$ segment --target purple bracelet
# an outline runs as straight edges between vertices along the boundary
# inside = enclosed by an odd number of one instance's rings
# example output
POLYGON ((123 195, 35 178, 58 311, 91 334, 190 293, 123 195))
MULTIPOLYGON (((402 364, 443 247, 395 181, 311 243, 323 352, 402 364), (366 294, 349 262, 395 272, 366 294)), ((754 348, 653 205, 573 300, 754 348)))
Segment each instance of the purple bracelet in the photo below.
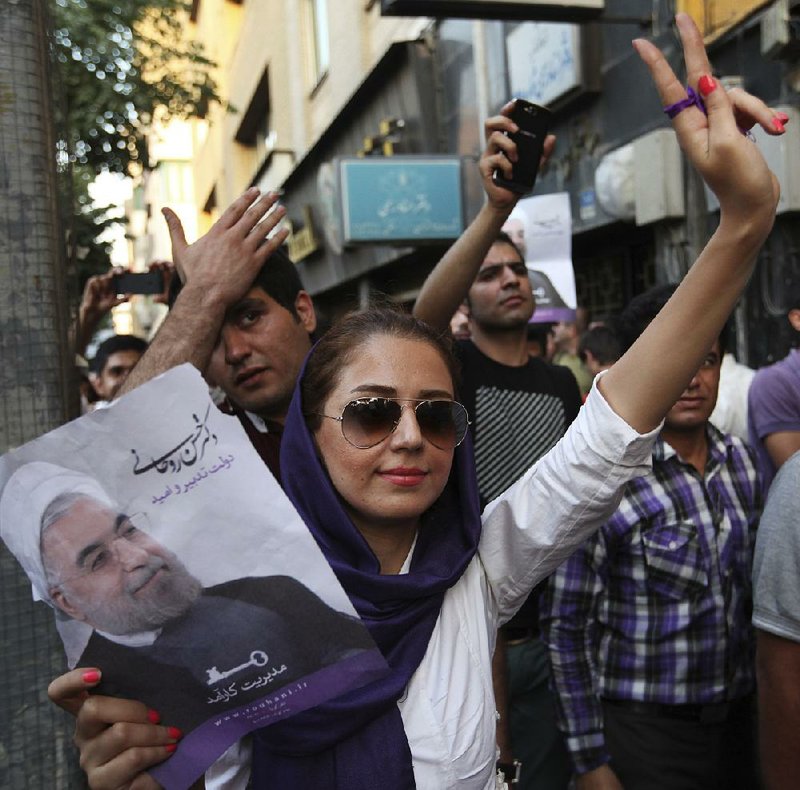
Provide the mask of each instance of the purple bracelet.
POLYGON ((688 97, 664 108, 663 111, 670 119, 674 119, 681 111, 691 106, 697 106, 707 116, 707 111, 702 97, 689 86, 686 87, 688 97))

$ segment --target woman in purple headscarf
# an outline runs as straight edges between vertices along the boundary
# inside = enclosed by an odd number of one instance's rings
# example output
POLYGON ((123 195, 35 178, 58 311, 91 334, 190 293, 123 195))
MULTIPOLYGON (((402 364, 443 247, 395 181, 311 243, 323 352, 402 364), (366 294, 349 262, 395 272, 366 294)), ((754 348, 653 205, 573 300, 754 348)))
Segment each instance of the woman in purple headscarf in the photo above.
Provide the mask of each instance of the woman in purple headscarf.
MULTIPOLYGON (((660 421, 684 389, 714 341, 753 269, 756 253, 772 227, 778 186, 756 147, 736 128, 757 122, 772 131, 773 111, 749 95, 718 90, 697 29, 686 15, 678 15, 690 83, 704 95, 705 107, 687 94, 658 50, 643 40, 634 44, 652 72, 664 105, 673 105, 674 124, 684 150, 720 199, 720 226, 665 309, 614 367, 598 379, 579 416, 559 445, 479 515, 466 415, 456 400, 456 377, 449 350, 429 328, 409 317, 377 310, 351 316, 322 339, 311 354, 291 404, 280 459, 287 491, 392 669, 384 679, 260 731, 232 757, 232 774, 208 774, 206 786, 235 787, 250 775, 253 788, 286 787, 485 790, 495 787, 495 719, 490 667, 495 630, 543 579, 613 512, 625 482, 646 472, 660 421)), ((95 696, 80 710, 76 738, 93 788, 154 786, 142 772, 174 751, 174 732, 149 722, 144 705, 95 696)), ((98 679, 79 669, 57 680, 57 698, 81 697, 98 679)), ((514 443, 513 425, 505 440, 514 443)))

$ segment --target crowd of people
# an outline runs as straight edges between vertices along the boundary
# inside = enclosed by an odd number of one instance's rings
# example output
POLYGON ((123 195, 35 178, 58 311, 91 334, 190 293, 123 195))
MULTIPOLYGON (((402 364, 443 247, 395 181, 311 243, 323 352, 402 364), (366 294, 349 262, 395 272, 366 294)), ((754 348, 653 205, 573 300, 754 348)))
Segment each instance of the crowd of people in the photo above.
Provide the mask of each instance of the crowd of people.
MULTIPOLYGON (((390 667, 388 677, 236 743, 205 775, 205 787, 442 788, 606 788, 789 788, 800 764, 792 726, 800 721, 800 621, 797 584, 800 547, 793 531, 800 427, 798 351, 756 375, 749 389, 749 444, 711 424, 728 338, 724 328, 773 223, 779 188, 758 149, 740 130, 758 124, 771 134, 781 134, 772 109, 738 88, 727 93, 713 76, 700 35, 688 15, 677 16, 691 94, 703 98, 672 114, 682 151, 720 200, 720 224, 681 284, 656 288, 638 297, 615 319, 586 329, 568 321, 554 328, 552 361, 547 359, 546 339, 529 331, 536 306, 524 258, 507 223, 518 197, 492 181, 495 170, 508 176, 516 158, 510 104, 486 122, 487 146, 478 164, 488 200, 426 280, 411 315, 379 307, 349 315, 318 338, 314 306, 285 250, 278 195, 250 189, 230 206, 205 236, 188 245, 176 214, 164 210, 183 287, 147 350, 112 346, 94 358, 100 397, 111 400, 178 364, 190 362, 226 396, 220 407, 234 415, 303 518, 390 667), (757 534, 767 482, 779 469, 757 534)), ((173 754, 182 732, 140 701, 105 695, 102 667, 82 666, 52 681, 50 698, 77 716, 75 740, 92 788, 155 787, 146 770, 173 754)), ((666 107, 686 103, 687 90, 656 47, 641 39, 634 42, 666 107)), ((51 579, 50 598, 64 601, 64 587, 51 579)), ((799 307, 788 318, 800 332, 799 307)))

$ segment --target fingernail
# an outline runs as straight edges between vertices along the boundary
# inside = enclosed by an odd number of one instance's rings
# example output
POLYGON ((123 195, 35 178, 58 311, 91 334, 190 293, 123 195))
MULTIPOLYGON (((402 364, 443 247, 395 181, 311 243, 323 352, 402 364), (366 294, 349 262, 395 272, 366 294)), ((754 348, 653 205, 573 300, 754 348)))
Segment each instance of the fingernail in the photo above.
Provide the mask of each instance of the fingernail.
POLYGON ((779 119, 783 124, 786 124, 789 120, 790 119, 788 115, 788 114, 781 112, 777 112, 775 117, 779 119))
POLYGON ((168 729, 168 737, 174 740, 180 740, 183 736, 183 732, 178 728, 171 725, 168 729))
POLYGON ((777 117, 773 117, 772 122, 773 127, 780 133, 784 133, 785 131, 784 123, 777 117))
POLYGON ((153 724, 158 724, 161 718, 159 713, 152 709, 148 709, 147 714, 147 719, 153 724))
POLYGON ((95 683, 99 681, 101 676, 100 672, 95 670, 89 670, 91 671, 84 672, 82 676, 83 683, 91 684, 95 683))
POLYGON ((703 96, 707 96, 716 89, 717 85, 713 78, 708 75, 703 75, 698 82, 698 88, 703 96))
POLYGON ((171 744, 166 744, 164 748, 167 752, 168 753, 174 753, 177 748, 177 744, 175 743, 169 743, 171 744))

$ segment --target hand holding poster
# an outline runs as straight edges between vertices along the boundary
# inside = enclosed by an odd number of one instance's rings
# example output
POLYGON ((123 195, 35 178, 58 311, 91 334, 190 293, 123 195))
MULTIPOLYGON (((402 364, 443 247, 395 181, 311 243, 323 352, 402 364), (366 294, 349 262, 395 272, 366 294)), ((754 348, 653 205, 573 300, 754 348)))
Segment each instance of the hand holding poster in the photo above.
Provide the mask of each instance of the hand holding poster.
POLYGON ((252 730, 293 715, 383 675, 387 666, 307 529, 249 442, 238 421, 214 408, 199 373, 184 365, 141 387, 113 405, 54 431, 0 458, 0 534, 28 574, 36 596, 54 608, 70 666, 98 666, 104 675, 96 693, 136 699, 159 711, 163 723, 180 728, 185 734, 173 756, 150 772, 166 788, 188 787, 227 747, 252 730))

